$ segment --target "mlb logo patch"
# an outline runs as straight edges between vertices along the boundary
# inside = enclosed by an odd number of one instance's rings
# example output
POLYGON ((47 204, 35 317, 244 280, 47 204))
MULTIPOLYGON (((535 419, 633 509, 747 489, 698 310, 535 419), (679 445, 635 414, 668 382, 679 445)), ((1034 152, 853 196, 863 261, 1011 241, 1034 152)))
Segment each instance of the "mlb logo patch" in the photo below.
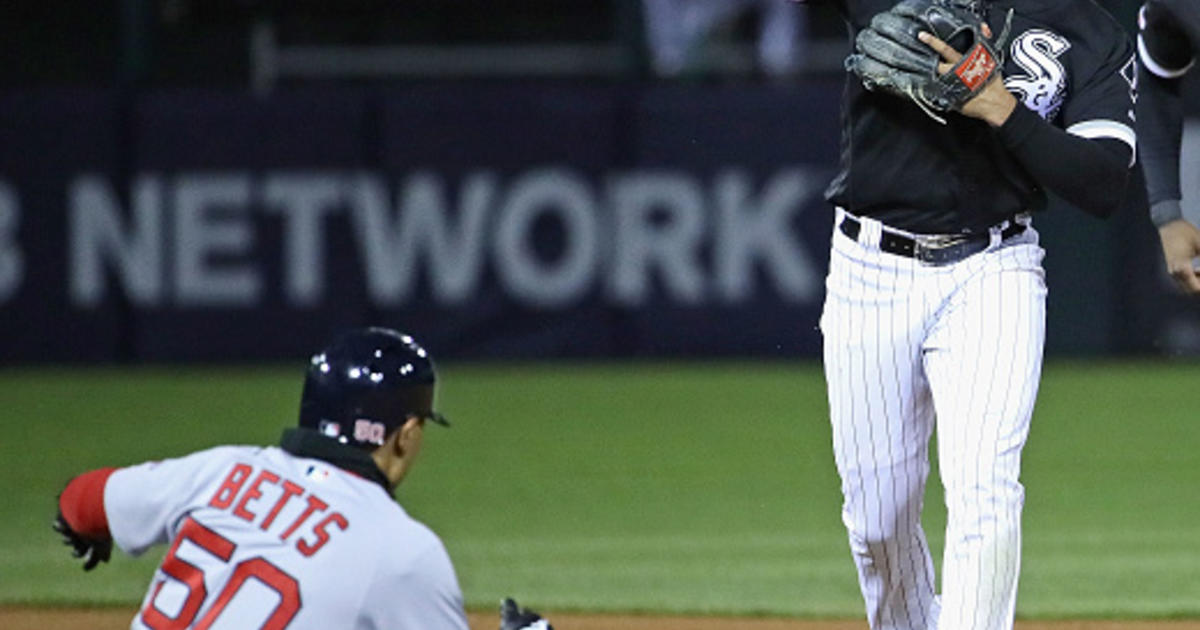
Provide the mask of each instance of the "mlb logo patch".
POLYGON ((325 480, 331 475, 327 468, 311 465, 306 468, 305 476, 312 481, 321 482, 325 480))

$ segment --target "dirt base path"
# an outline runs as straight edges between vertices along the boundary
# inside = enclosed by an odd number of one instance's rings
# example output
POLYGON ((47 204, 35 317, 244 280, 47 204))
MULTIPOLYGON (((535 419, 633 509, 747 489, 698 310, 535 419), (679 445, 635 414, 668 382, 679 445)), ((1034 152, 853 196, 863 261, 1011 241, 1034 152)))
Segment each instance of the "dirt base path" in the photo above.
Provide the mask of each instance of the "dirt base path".
MULTIPOLYGON (((866 622, 777 619, 604 615, 557 614, 550 611, 549 618, 558 630, 866 630, 866 622)), ((119 609, 60 609, 13 607, 0 607, 0 628, 7 630, 124 630, 128 628, 134 611, 119 609)), ((1127 621, 1107 621, 1082 620, 1078 621, 1033 622, 1017 621, 1016 630, 1200 630, 1200 620, 1127 621)), ((495 612, 469 614, 471 630, 496 630, 499 621, 495 612)))

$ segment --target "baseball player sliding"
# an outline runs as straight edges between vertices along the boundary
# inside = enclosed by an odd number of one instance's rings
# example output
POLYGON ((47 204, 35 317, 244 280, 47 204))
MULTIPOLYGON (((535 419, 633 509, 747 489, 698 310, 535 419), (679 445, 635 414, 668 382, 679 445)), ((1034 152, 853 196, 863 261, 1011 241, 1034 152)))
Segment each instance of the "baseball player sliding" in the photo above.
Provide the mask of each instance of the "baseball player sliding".
POLYGON ((1200 284, 1195 259, 1200 256, 1200 229, 1183 217, 1181 206, 1180 162, 1183 110, 1180 82, 1195 63, 1196 52, 1200 47, 1200 6, 1193 0, 1154 0, 1144 4, 1140 11, 1138 49, 1141 69, 1138 107, 1138 131, 1141 142, 1140 152, 1151 209, 1151 219, 1158 228, 1167 269, 1181 289, 1190 294, 1200 294, 1200 284))
POLYGON ((1109 216, 1122 202, 1134 157, 1133 46, 1115 19, 1089 0, 836 0, 853 35, 854 53, 849 57, 840 169, 825 193, 836 213, 821 325, 835 459, 844 497, 842 511, 870 625, 874 630, 1008 630, 1013 624, 1020 559, 1023 488, 1018 475, 1042 369, 1046 292, 1039 235, 1031 223, 1051 192, 1093 215, 1109 216), (934 430, 948 514, 940 597, 935 591, 935 566, 920 521, 929 464, 929 441, 934 430))
MULTIPOLYGON (((451 562, 439 538, 394 501, 391 494, 417 460, 426 423, 449 424, 433 407, 435 371, 429 354, 409 336, 381 327, 347 331, 311 359, 304 385, 298 427, 286 430, 278 447, 222 446, 175 459, 90 471, 72 479, 61 493, 54 526, 88 571, 109 558, 113 544, 134 556, 159 543, 170 546, 130 627, 139 629, 232 627, 274 629, 382 628, 424 630, 467 630, 462 597, 451 562)), ((501 604, 501 630, 551 630, 543 618, 508 599, 501 604)))

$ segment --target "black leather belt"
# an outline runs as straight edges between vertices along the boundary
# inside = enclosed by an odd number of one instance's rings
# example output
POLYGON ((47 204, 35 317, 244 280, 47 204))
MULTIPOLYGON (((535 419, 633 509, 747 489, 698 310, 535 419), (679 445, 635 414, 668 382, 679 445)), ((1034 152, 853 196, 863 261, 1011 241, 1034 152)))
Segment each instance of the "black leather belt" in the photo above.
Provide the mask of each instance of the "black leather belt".
MULTIPOLYGON (((914 238, 884 229, 880 241, 880 249, 887 253, 916 259, 922 262, 932 264, 950 264, 961 260, 986 249, 990 243, 990 234, 986 232, 956 235, 936 235, 914 238)), ((843 234, 853 240, 857 240, 862 225, 856 218, 846 215, 842 220, 839 227, 843 234)), ((1026 229, 1026 225, 1012 222, 1001 233, 1001 239, 1005 240, 1023 233, 1026 229)))

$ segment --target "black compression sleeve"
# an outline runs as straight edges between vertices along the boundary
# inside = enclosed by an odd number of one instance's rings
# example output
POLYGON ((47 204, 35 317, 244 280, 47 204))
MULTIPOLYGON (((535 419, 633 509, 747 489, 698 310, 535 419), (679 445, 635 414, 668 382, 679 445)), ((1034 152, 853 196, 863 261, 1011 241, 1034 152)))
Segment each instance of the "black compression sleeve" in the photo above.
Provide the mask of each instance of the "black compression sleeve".
POLYGON ((1088 139, 1073 135, 1046 122, 1031 110, 1018 105, 1008 119, 997 131, 1002 143, 1041 186, 1090 214, 1101 217, 1108 217, 1122 204, 1130 172, 1131 150, 1125 143, 1114 139, 1088 139))

